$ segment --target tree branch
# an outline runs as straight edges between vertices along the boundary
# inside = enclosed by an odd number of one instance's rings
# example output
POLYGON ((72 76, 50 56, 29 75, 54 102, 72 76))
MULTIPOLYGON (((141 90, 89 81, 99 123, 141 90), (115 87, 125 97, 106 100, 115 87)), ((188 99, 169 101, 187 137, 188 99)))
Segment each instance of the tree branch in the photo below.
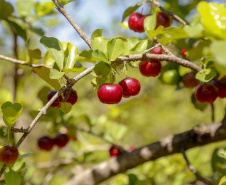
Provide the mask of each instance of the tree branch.
POLYGON ((79 184, 88 185, 94 185, 99 183, 113 176, 144 163, 145 162, 154 160, 164 156, 171 155, 176 153, 180 153, 182 146, 186 150, 192 148, 205 145, 214 142, 221 141, 226 139, 226 130, 222 123, 214 123, 212 124, 203 124, 192 129, 188 131, 178 134, 169 136, 149 145, 142 147, 130 152, 129 153, 125 152, 121 155, 117 157, 113 157, 108 160, 98 164, 78 174, 68 181, 65 185, 81 185, 79 184))
POLYGON ((91 42, 89 38, 87 36, 84 31, 80 29, 80 28, 71 17, 68 13, 61 5, 58 1, 59 0, 52 0, 54 4, 55 4, 58 11, 64 15, 66 19, 67 19, 77 32, 83 40, 87 43, 90 48, 91 48, 91 42))
POLYGON ((154 0, 148 0, 151 2, 156 6, 162 10, 160 11, 162 11, 167 14, 170 15, 176 20, 184 25, 187 25, 187 23, 173 12, 166 10, 160 5, 160 3, 154 0))
POLYGON ((196 176, 197 180, 201 181, 206 184, 209 185, 218 185, 201 176, 189 161, 187 157, 184 149, 181 149, 181 153, 182 153, 185 160, 190 171, 196 176))

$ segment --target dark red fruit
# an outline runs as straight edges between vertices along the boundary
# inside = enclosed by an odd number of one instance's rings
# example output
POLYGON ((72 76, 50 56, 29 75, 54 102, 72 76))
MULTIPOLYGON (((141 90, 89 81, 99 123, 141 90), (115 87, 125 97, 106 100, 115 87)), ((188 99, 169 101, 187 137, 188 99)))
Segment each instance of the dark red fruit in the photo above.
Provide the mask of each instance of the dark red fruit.
POLYGON ((68 144, 69 139, 68 135, 64 134, 57 134, 54 138, 53 140, 55 145, 59 146, 57 147, 62 147, 66 146, 67 142, 68 144))
MULTIPOLYGON (((77 93, 74 89, 71 89, 69 93, 70 93, 66 101, 67 102, 71 104, 72 105, 74 105, 77 101, 78 98, 77 93)), ((64 91, 64 95, 66 98, 67 94, 66 93, 68 92, 64 91)))
POLYGON ((104 84, 100 86, 97 93, 98 95, 99 100, 103 103, 108 104, 116 104, 120 102, 122 97, 123 91, 122 87, 120 85, 116 84, 104 84))
POLYGON ((151 53, 156 54, 163 54, 164 51, 163 50, 161 46, 160 46, 153 48, 151 51, 151 53))
POLYGON ((5 145, 7 146, 1 146, 0 149, 0 162, 6 164, 11 164, 16 163, 14 162, 18 159, 19 153, 17 147, 13 145, 11 146, 5 145))
POLYGON ((148 16, 144 15, 143 15, 139 13, 132 13, 129 17, 128 24, 130 29, 136 32, 144 32, 144 19, 148 16))
POLYGON ((119 148, 116 146, 112 146, 109 150, 110 155, 111 157, 115 156, 119 156, 122 152, 121 152, 120 148, 119 148))
POLYGON ((161 25, 165 27, 165 28, 168 27, 169 27, 170 23, 170 19, 168 15, 162 12, 158 12, 157 15, 156 25, 155 29, 156 29, 161 25))
POLYGON ((218 91, 218 97, 223 98, 225 98, 226 96, 226 84, 225 84, 220 81, 215 81, 213 84, 217 87, 218 91))
MULTIPOLYGON (((60 96, 52 103, 51 107, 56 107, 54 108, 60 107, 60 103, 61 103, 63 99, 62 100, 62 96, 60 96)), ((58 92, 56 90, 52 90, 48 93, 47 100, 50 101, 50 99, 58 92)))
POLYGON ((182 81, 185 87, 190 88, 196 87, 200 83, 199 80, 198 81, 195 77, 195 73, 191 72, 189 73, 187 73, 183 76, 182 81))
POLYGON ((140 91, 140 84, 138 80, 137 79, 128 77, 129 78, 126 78, 119 82, 119 85, 122 87, 123 91, 123 97, 128 98, 131 96, 136 96, 140 91))
POLYGON ((186 52, 189 51, 187 49, 183 48, 181 50, 181 55, 185 58, 187 58, 186 52))
POLYGON ((38 139, 38 144, 39 148, 43 150, 50 151, 52 148, 54 144, 54 142, 50 137, 46 136, 43 136, 38 139))
POLYGON ((211 103, 215 101, 218 95, 218 90, 214 85, 210 84, 201 84, 197 86, 195 90, 195 95, 198 101, 201 102, 207 102, 211 103))
POLYGON ((158 75, 159 75, 159 74, 161 71, 161 63, 158 61, 150 60, 148 61, 141 61, 139 67, 139 69, 142 75, 145 76, 150 77, 150 76, 154 77, 158 75))

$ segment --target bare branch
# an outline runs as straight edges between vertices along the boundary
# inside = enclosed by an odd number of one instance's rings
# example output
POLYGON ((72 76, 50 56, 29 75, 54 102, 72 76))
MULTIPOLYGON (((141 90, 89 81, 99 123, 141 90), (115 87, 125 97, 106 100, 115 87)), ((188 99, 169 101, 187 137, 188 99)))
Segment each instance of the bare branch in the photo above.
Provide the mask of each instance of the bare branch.
POLYGON ((209 185, 218 185, 213 182, 201 176, 189 161, 187 157, 184 149, 181 149, 181 153, 182 153, 185 160, 190 171, 196 176, 197 180, 201 181, 206 184, 209 185))
POLYGON ((67 19, 77 32, 83 40, 87 43, 90 48, 91 48, 91 42, 89 38, 87 36, 84 31, 80 29, 80 28, 71 17, 68 13, 61 5, 58 1, 59 0, 52 0, 54 4, 55 4, 58 11, 64 15, 66 19, 67 19))
POLYGON ((40 67, 44 66, 48 68, 52 68, 51 67, 43 65, 34 64, 30 64, 24 61, 19 60, 4 56, 5 55, 0 55, 0 59, 3 60, 5 60, 15 64, 26 65, 24 66, 34 67, 32 68, 40 67))
POLYGON ((27 133, 27 129, 22 128, 24 127, 18 128, 11 127, 11 131, 10 129, 11 132, 20 133, 27 133))
POLYGON ((94 185, 99 183, 113 176, 126 171, 127 170, 135 167, 145 162, 157 159, 164 156, 171 155, 177 153, 181 153, 182 146, 185 150, 199 146, 202 146, 214 142, 221 141, 226 139, 226 130, 222 123, 214 123, 212 124, 203 124, 192 129, 188 131, 178 134, 169 136, 149 145, 142 147, 130 152, 125 152, 121 155, 117 157, 113 157, 106 161, 100 163, 90 168, 83 171, 83 172, 79 173, 66 183, 64 185, 81 185, 79 184, 88 185, 94 185))
POLYGON ((173 18, 184 25, 187 25, 187 23, 173 12, 166 10, 160 5, 160 3, 154 0, 148 0, 151 2, 156 6, 162 10, 160 11, 162 11, 167 14, 173 16, 173 18))

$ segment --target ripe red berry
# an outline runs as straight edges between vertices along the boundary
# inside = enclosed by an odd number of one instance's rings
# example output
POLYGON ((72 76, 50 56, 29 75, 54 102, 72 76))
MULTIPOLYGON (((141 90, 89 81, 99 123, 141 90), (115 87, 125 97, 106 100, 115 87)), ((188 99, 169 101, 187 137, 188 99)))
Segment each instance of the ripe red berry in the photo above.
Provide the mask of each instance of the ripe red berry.
POLYGON ((136 147, 134 146, 130 146, 129 148, 129 152, 130 151, 136 150, 136 147))
POLYGON ((4 163, 5 164, 11 164, 15 163, 16 159, 17 160, 19 155, 17 147, 13 145, 11 146, 5 145, 7 146, 1 146, 0 149, 0 162, 4 163))
MULTIPOLYGON (((71 104, 72 105, 74 105, 77 101, 78 98, 77 93, 74 89, 71 89, 69 93, 70 93, 66 101, 67 102, 71 104)), ((64 95, 66 98, 67 94, 66 93, 68 92, 64 91, 64 95)))
POLYGON ((68 135, 64 134, 57 134, 54 138, 53 140, 55 145, 59 146, 57 147, 62 147, 66 146, 67 142, 68 144, 69 139, 68 135))
POLYGON ((198 101, 201 102, 207 102, 211 103, 215 101, 218 95, 218 90, 214 85, 210 84, 201 84, 197 86, 195 90, 195 95, 198 101))
POLYGON ((130 29, 136 32, 144 32, 144 19, 148 16, 144 15, 143 15, 139 13, 132 13, 129 17, 128 24, 130 29))
MULTIPOLYGON (((60 107, 60 103, 61 103, 63 99, 62 100, 62 96, 60 96, 52 103, 51 107, 56 107, 54 108, 60 107)), ((47 98, 48 101, 50 101, 50 99, 58 92, 56 90, 53 90, 49 91, 47 98)))
POLYGON ((142 75, 145 76, 150 77, 150 76, 154 77, 158 75, 159 75, 159 74, 161 71, 161 63, 158 61, 150 60, 148 61, 141 61, 139 67, 139 69, 142 75))
POLYGON ((163 50, 161 46, 160 46, 153 48, 151 51, 151 53, 156 54, 163 54, 163 50))
POLYGON ((170 19, 168 15, 162 12, 158 12, 157 15, 156 25, 155 29, 156 29, 161 25, 165 27, 165 28, 168 27, 169 27, 170 23, 170 19))
POLYGON ((220 81, 216 81, 212 84, 215 85, 217 87, 218 91, 218 97, 223 98, 225 98, 226 96, 226 84, 225 84, 220 81))
POLYGON ((52 148, 54 144, 54 142, 50 137, 46 136, 43 136, 38 139, 38 144, 39 148, 43 150, 50 151, 52 148))
POLYGON ((111 157, 116 156, 118 156, 122 153, 120 149, 116 146, 112 146, 109 150, 110 155, 111 157))
POLYGON ((116 84, 104 84, 100 86, 97 93, 98 95, 99 100, 103 103, 108 104, 116 104, 120 102, 122 97, 123 91, 122 87, 120 85, 116 84))
POLYGON ((183 48, 181 50, 181 55, 185 58, 187 58, 186 52, 189 51, 187 49, 183 48))
POLYGON ((199 80, 198 81, 195 77, 195 73, 191 72, 189 73, 187 73, 183 76, 182 81, 185 87, 190 88, 196 87, 200 83, 199 80))
POLYGON ((119 85, 122 87, 123 91, 123 97, 128 98, 131 96, 133 96, 137 95, 140 91, 140 84, 138 80, 137 79, 128 77, 129 78, 126 78, 119 82, 119 85))

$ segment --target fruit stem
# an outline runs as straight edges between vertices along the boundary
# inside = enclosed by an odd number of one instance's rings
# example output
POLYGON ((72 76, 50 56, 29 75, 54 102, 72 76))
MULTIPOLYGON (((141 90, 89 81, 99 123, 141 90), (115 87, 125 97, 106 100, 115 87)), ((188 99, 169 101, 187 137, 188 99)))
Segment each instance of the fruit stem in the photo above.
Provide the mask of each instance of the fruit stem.
POLYGON ((10 133, 11 127, 8 127, 8 132, 7 145, 9 145, 10 135, 10 133))
POLYGON ((213 103, 210 103, 211 107, 211 113, 212 111, 211 119, 213 123, 215 120, 215 113, 214 115, 215 111, 215 108, 213 103))

